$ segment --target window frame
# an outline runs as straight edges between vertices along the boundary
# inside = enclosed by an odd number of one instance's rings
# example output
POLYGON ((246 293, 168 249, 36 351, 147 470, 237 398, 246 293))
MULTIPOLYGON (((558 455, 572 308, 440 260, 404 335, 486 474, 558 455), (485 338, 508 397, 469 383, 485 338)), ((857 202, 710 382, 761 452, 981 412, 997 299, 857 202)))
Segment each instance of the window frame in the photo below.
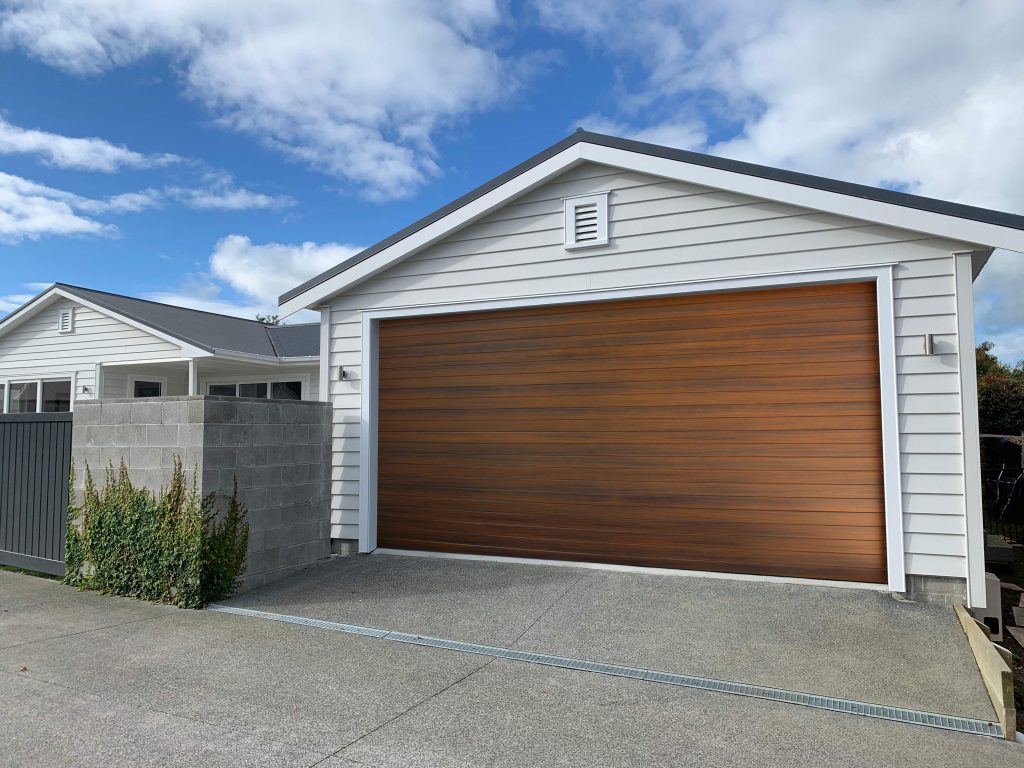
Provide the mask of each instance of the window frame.
POLYGON ((0 379, 0 414, 7 415, 15 415, 10 409, 10 401, 11 385, 16 384, 34 384, 36 388, 36 409, 26 413, 45 413, 42 409, 43 400, 42 393, 44 383, 63 382, 68 382, 70 390, 69 410, 65 412, 74 412, 74 406, 77 382, 77 371, 65 376, 29 377, 20 378, 16 377, 11 377, 0 379))
POLYGON ((234 384, 236 393, 234 397, 241 397, 237 393, 241 384, 256 384, 265 383, 267 387, 267 398, 254 398, 255 399, 273 399, 271 395, 274 383, 298 381, 302 388, 303 400, 307 399, 310 393, 309 373, 302 374, 280 375, 269 377, 238 376, 209 378, 200 380, 200 391, 210 397, 210 385, 227 385, 234 384))
POLYGON ((140 375, 129 375, 128 380, 126 397, 133 399, 147 400, 153 398, 141 397, 136 397, 134 393, 135 391, 135 384, 137 381, 141 382, 160 383, 160 394, 155 397, 161 397, 166 396, 168 381, 167 376, 140 375))

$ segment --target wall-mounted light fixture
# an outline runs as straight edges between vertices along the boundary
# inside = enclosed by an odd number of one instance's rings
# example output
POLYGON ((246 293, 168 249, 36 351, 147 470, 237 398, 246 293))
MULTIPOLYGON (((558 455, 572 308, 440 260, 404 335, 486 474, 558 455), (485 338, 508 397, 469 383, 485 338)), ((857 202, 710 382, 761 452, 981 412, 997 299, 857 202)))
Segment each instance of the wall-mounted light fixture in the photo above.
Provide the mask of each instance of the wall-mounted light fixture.
POLYGON ((934 334, 926 334, 924 337, 924 355, 935 355, 935 341, 934 334))
POLYGON ((79 388, 79 393, 82 394, 90 394, 92 390, 91 389, 88 385, 81 385, 79 388))
POLYGON ((339 380, 343 381, 347 379, 347 372, 343 366, 339 366, 339 380))

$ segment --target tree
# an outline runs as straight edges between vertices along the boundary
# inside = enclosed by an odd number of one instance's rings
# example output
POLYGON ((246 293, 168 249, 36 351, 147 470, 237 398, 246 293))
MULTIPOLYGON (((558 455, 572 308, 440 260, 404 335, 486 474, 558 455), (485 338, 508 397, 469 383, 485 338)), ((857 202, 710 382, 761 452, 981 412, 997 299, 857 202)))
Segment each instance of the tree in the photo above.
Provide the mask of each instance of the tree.
POLYGON ((278 314, 271 314, 267 315, 257 314, 255 317, 256 321, 268 325, 279 325, 281 321, 278 314))
POLYGON ((1019 363, 1013 367, 1005 365, 991 352, 995 345, 989 341, 984 341, 976 347, 976 362, 977 366, 979 422, 980 431, 984 434, 1019 435, 1024 433, 1024 367, 1019 363))

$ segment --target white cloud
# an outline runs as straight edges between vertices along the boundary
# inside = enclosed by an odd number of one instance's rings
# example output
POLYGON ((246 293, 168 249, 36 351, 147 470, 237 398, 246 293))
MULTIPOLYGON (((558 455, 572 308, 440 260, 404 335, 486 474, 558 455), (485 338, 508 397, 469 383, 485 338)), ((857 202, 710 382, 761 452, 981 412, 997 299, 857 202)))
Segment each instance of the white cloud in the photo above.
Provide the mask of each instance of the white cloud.
POLYGON ((350 180, 372 198, 386 199, 408 195, 438 171, 431 137, 442 125, 503 99, 515 86, 516 70, 486 46, 502 19, 496 0, 380 0, 370 3, 329 0, 266 0, 255 5, 247 0, 183 0, 175 3, 147 0, 16 0, 0 13, 0 44, 21 48, 46 63, 79 76, 95 75, 158 53, 180 64, 188 93, 205 104, 223 125, 248 134, 322 172, 350 180))
MULTIPOLYGON (((151 300, 252 319, 258 314, 276 314, 279 294, 329 268, 360 251, 360 247, 334 243, 318 244, 311 242, 296 244, 267 243, 255 244, 246 236, 232 234, 217 242, 205 269, 188 275, 182 285, 173 291, 150 293, 144 297, 151 300)), ((310 322, 319 319, 315 312, 302 311, 288 318, 292 322, 310 322)))
POLYGON ((6 314, 16 309, 31 299, 36 294, 26 293, 16 293, 14 294, 0 295, 0 314, 6 314))
POLYGON ((282 244, 278 243, 254 244, 245 236, 234 234, 219 240, 210 259, 210 273, 239 292, 264 303, 267 308, 276 308, 278 296, 285 291, 324 271, 362 250, 356 246, 334 243, 318 244, 311 242, 296 244, 282 244))
MULTIPOLYGON (((611 114, 587 117, 583 127, 612 127, 618 133, 721 155, 875 185, 894 186, 915 193, 1009 211, 1024 212, 1024 45, 1020 43, 1024 22, 1024 4, 1013 0, 971 3, 954 0, 783 0, 771 4, 753 0, 707 3, 660 0, 627 4, 611 0, 592 0, 585 5, 565 0, 535 0, 542 24, 586 39, 617 56, 620 73, 611 114)), ((993 256, 976 289, 978 337, 997 340, 997 352, 1009 359, 1024 357, 1024 255, 1005 252, 993 256)))
POLYGON ((84 214, 90 214, 105 205, 104 201, 91 200, 0 171, 0 242, 12 243, 27 239, 33 240, 50 235, 76 236, 89 235, 111 235, 117 231, 112 225, 104 224, 84 214))
POLYGON ((272 196, 237 187, 227 175, 221 175, 213 183, 193 188, 178 187, 154 188, 119 194, 100 199, 86 197, 11 174, 0 172, 0 243, 14 243, 24 240, 35 240, 48 236, 83 236, 87 235, 114 236, 118 231, 115 225, 100 221, 98 217, 134 213, 162 206, 168 202, 177 202, 190 208, 235 211, 251 209, 279 209, 296 204, 292 198, 285 196, 272 196))
POLYGON ((292 197, 281 195, 276 196, 256 192, 236 186, 230 174, 222 172, 209 172, 206 186, 192 188, 168 187, 165 191, 165 195, 191 208, 230 211, 257 209, 280 209, 293 206, 296 202, 292 197))
POLYGON ((105 172, 112 172, 127 168, 154 168, 179 162, 183 159, 172 154, 143 154, 95 137, 83 138, 69 137, 53 133, 16 126, 0 117, 0 154, 20 154, 37 155, 50 165, 61 168, 105 172))

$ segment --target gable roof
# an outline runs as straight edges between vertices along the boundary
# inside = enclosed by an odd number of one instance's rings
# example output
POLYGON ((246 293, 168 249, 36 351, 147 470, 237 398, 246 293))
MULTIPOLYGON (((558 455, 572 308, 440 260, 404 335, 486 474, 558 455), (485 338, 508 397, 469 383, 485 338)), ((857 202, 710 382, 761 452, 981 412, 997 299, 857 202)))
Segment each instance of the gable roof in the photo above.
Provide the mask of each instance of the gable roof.
POLYGON ((384 252, 395 251, 388 265, 537 186, 553 176, 583 162, 597 162, 659 175, 742 192, 772 199, 986 246, 1024 251, 1024 216, 780 169, 580 130, 414 223, 281 295, 278 300, 285 315, 317 303, 380 270, 354 269, 384 252), (478 204, 481 211, 445 226, 445 221, 464 209, 489 197, 497 198, 492 205, 478 204), (436 235, 411 242, 430 228, 441 230, 436 235), (855 205, 860 200, 870 205, 855 205))
POLYGON ((50 293, 56 293, 88 303, 157 332, 162 335, 210 353, 229 352, 266 357, 314 357, 319 355, 319 323, 272 326, 253 320, 181 307, 62 283, 56 283, 0 321, 0 327, 28 311, 50 293))

